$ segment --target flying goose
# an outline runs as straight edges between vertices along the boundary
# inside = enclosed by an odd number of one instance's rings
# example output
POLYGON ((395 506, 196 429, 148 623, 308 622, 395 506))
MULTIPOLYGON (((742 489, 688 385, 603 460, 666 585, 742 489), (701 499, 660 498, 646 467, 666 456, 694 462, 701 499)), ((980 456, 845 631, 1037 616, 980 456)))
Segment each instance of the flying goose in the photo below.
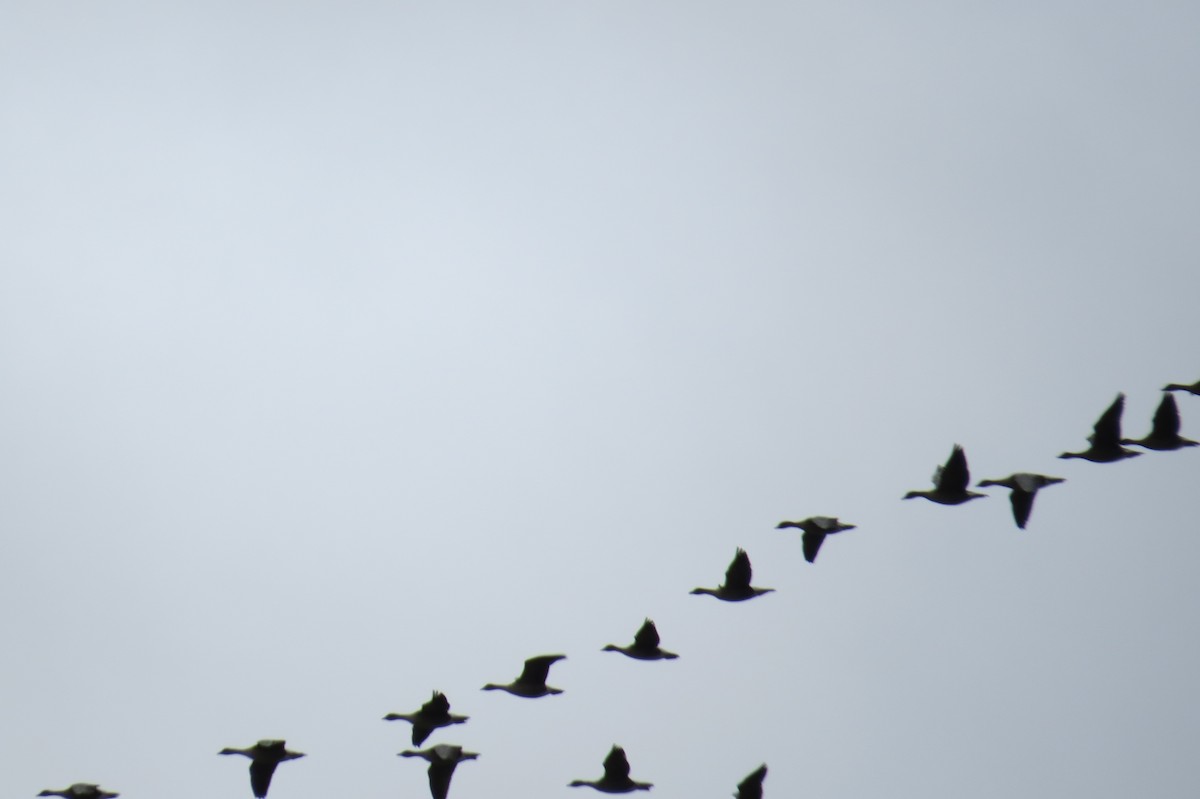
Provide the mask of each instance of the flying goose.
POLYGON ((750 599, 775 590, 771 588, 759 588, 751 586, 752 570, 749 558, 745 550, 738 548, 734 558, 726 571, 725 582, 715 589, 709 588, 694 588, 690 593, 696 595, 710 595, 725 601, 741 601, 750 599))
POLYGON ((1128 458, 1137 457, 1141 453, 1122 447, 1120 427, 1125 398, 1124 393, 1119 393, 1114 401, 1095 423, 1092 435, 1087 438, 1091 445, 1087 450, 1077 453, 1065 452, 1057 456, 1062 459, 1079 458, 1098 463, 1113 462, 1128 458))
POLYGON ((815 516, 799 521, 781 521, 775 529, 797 528, 803 530, 802 541, 804 556, 807 562, 813 563, 826 536, 847 530, 855 529, 855 525, 841 523, 836 517, 815 516))
POLYGON ((525 661, 522 673, 516 680, 508 684, 500 684, 488 683, 481 690, 503 690, 515 695, 528 698, 533 698, 562 693, 561 689, 550 687, 546 685, 549 668, 554 663, 567 657, 564 655, 557 654, 531 657, 525 661))
POLYGON ((978 487, 999 486, 1006 487, 1011 490, 1010 497, 1014 519, 1018 528, 1024 529, 1029 518, 1035 496, 1038 490, 1047 486, 1063 482, 1063 478, 1052 477, 1033 473, 1016 473, 1001 479, 986 479, 977 483, 978 487))
POLYGON ((734 795, 736 799, 762 799, 763 795, 763 782, 768 770, 766 764, 763 764, 738 784, 738 790, 734 795))
POLYGON ((606 645, 602 651, 615 651, 620 652, 631 658, 642 660, 676 659, 679 655, 660 649, 660 638, 654 622, 647 618, 636 634, 632 645, 624 647, 613 644, 606 645))
POLYGON ((1121 439, 1121 444, 1131 444, 1154 450, 1168 451, 1190 446, 1197 446, 1199 442, 1184 438, 1179 434, 1180 418, 1176 402, 1173 394, 1165 393, 1153 417, 1151 432, 1145 438, 1136 440, 1121 439))
POLYGON ((477 758, 479 753, 464 751, 461 746, 445 744, 440 744, 424 750, 405 750, 398 754, 403 757, 419 757, 429 761, 428 778, 432 799, 446 799, 454 770, 460 762, 477 758))
POLYGON ((419 747, 436 728, 467 722, 469 717, 450 713, 450 703, 443 693, 434 691, 430 700, 423 704, 419 710, 413 713, 390 713, 383 717, 386 721, 402 720, 412 723, 412 744, 419 747))
POLYGON ((956 444, 945 464, 936 469, 932 479, 935 486, 934 490, 918 491, 909 491, 903 499, 922 497, 937 503, 947 505, 957 505, 987 495, 968 490, 969 472, 963 447, 956 444))
POLYGON ((621 747, 614 744, 604 761, 604 775, 598 780, 591 781, 585 780, 573 780, 567 787, 591 787, 604 793, 628 793, 638 790, 648 790, 653 787, 651 783, 633 781, 629 776, 630 766, 625 753, 621 747))
POLYGON ((258 799, 266 798, 272 776, 278 764, 285 761, 305 757, 303 753, 287 751, 284 740, 263 739, 259 741, 253 746, 245 749, 229 748, 222 749, 218 754, 225 755, 241 755, 252 759, 249 769, 254 796, 258 799))
POLYGON ((1200 396, 1200 380, 1195 383, 1187 385, 1173 383, 1166 385, 1163 389, 1163 391, 1183 391, 1195 395, 1200 396))
POLYGON ((45 789, 38 794, 39 797, 56 796, 66 799, 114 799, 120 794, 100 789, 98 785, 87 783, 75 783, 63 790, 45 789))

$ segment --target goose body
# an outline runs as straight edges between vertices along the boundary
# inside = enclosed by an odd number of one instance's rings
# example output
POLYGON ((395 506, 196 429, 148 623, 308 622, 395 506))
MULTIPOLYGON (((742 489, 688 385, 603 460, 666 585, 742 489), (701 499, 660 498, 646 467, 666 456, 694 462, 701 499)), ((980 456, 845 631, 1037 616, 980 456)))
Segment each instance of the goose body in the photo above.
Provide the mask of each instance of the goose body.
POLYGON ((467 722, 469 717, 450 713, 450 703, 443 693, 434 691, 430 700, 423 704, 419 710, 413 713, 390 713, 383 717, 386 721, 402 720, 412 724, 412 744, 419 747, 436 728, 467 722))
POLYGON ((968 490, 969 480, 969 470, 963 448, 956 444, 945 464, 936 469, 932 479, 934 486, 933 490, 909 491, 903 499, 922 497, 939 504, 948 505, 958 505, 987 495, 968 490))
POLYGON ((1061 453, 1058 457, 1062 459, 1078 458, 1097 463, 1108 463, 1139 456, 1141 453, 1122 447, 1120 427, 1125 398, 1124 393, 1119 393, 1114 401, 1095 423, 1092 435, 1087 438, 1090 443, 1089 449, 1077 453, 1067 452, 1061 453))
POLYGON ((514 695, 529 698, 536 698, 548 695, 562 693, 561 689, 550 687, 545 684, 550 666, 557 661, 565 659, 566 655, 557 654, 532 657, 526 660, 521 675, 510 684, 501 684, 487 683, 481 690, 502 690, 514 695))
POLYGON ((1183 391, 1195 395, 1200 396, 1200 381, 1195 382, 1195 383, 1187 385, 1173 383, 1166 385, 1163 389, 1163 391, 1183 391))
POLYGON ((738 790, 734 795, 736 799, 762 799, 763 795, 763 782, 768 771, 766 764, 763 764, 738 784, 738 790))
POLYGON ((1174 396, 1169 393, 1165 393, 1153 417, 1151 432, 1145 438, 1134 440, 1122 438, 1120 444, 1130 444, 1154 450, 1169 451, 1191 446, 1198 446, 1198 442, 1180 436, 1180 419, 1177 405, 1174 396))
POLYGON ((978 487, 999 486, 1010 488, 1010 498, 1014 519, 1018 528, 1024 529, 1029 518, 1035 496, 1038 490, 1047 486, 1063 482, 1063 478, 1052 477, 1031 473, 1017 473, 1001 479, 986 479, 978 483, 978 487))
POLYGON ((66 799, 115 799, 119 794, 101 789, 98 785, 89 783, 75 783, 62 790, 50 789, 43 790, 37 795, 41 797, 56 796, 66 799))
POLYGON ((632 645, 624 647, 613 644, 606 645, 602 651, 616 651, 634 659, 647 660, 676 659, 678 655, 660 648, 660 638, 654 622, 647 618, 637 633, 632 645))
POLYGON ((761 588, 751 586, 752 573, 751 563, 745 550, 739 548, 726 572, 725 582, 716 588, 695 588, 690 593, 696 595, 710 595, 725 601, 744 601, 775 590, 771 588, 761 588))
POLYGON ((807 562, 813 563, 826 536, 847 530, 855 529, 855 525, 841 523, 836 517, 815 516, 799 521, 781 521, 775 529, 782 529, 795 528, 803 531, 802 540, 804 555, 807 562))
POLYGON ((461 746, 445 744, 440 744, 424 750, 405 750, 398 754, 403 757, 419 757, 429 761, 428 778, 432 799, 446 799, 452 776, 457 765, 466 760, 477 759, 479 753, 464 751, 461 746))
POLYGON ((599 780, 573 780, 567 787, 590 787, 605 793, 628 793, 638 790, 648 790, 653 787, 651 783, 639 782, 630 778, 630 766, 624 750, 619 746, 614 744, 604 762, 604 774, 599 780))
POLYGON ((264 799, 267 795, 272 776, 278 764, 285 761, 304 757, 304 754, 287 750, 285 740, 265 739, 259 741, 253 746, 245 749, 231 748, 222 749, 218 754, 225 755, 241 755, 252 759, 249 768, 253 794, 258 799, 264 799))

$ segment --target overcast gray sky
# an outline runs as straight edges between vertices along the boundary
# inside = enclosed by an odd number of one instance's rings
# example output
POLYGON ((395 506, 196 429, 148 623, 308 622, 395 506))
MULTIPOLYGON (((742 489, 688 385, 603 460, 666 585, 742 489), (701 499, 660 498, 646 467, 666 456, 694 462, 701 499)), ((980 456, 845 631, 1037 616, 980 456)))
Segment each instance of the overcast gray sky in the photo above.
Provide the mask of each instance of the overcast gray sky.
MULTIPOLYGON (((217 750, 278 736, 310 757, 279 767, 271 799, 427 797, 423 762, 397 759, 410 730, 381 716, 415 709, 437 687, 472 721, 430 737, 483 753, 456 772, 451 797, 567 797, 618 742, 657 798, 723 796, 765 760, 768 797, 1193 797, 1200 723, 1198 452, 1157 453, 1111 466, 1054 459, 1084 440, 1117 391, 1127 391, 1126 434, 1144 436, 1163 384, 1200 379, 1197 256, 1200 251, 1200 8, 1193 3, 579 2, 464 3, 9 1, 0 10, 0 394, 0 794, 14 798, 87 780, 134 798, 250 796, 245 760, 216 757, 217 750), (1005 492, 957 508, 899 499, 928 482, 955 442, 965 447, 975 480, 1027 469, 1068 478, 1039 496, 1027 531, 1014 529, 1005 492), (686 592, 718 582, 739 545, 773 594, 736 606, 686 592), (526 656, 566 652, 550 675, 564 695, 531 701, 478 689, 516 676, 526 656), (835 514, 859 528, 827 541, 815 566, 776 521, 835 514), (644 664, 599 649, 628 642, 647 615, 679 661, 644 664)), ((1184 433, 1200 439, 1200 397, 1180 396, 1184 433)))

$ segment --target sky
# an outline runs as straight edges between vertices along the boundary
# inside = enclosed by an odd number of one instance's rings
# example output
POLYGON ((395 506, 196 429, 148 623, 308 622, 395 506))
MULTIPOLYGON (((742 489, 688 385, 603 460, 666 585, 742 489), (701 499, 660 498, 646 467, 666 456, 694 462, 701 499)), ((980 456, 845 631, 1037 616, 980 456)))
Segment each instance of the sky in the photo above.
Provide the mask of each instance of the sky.
MULTIPOLYGON (((764 761, 767 797, 1193 797, 1200 725, 1197 450, 1100 465, 1054 457, 1084 447, 1096 417, 1124 391, 1126 435, 1144 436, 1164 383, 1197 381, 1200 185, 1200 9, 1191 3, 707 2, 167 2, 12 0, 0 9, 0 426, 0 794, 17 798, 83 781, 138 797, 250 797, 245 761, 215 753, 276 737, 309 756, 278 768, 271 799, 428 796, 423 762, 398 758, 410 729, 381 716, 415 709, 437 688, 471 721, 430 737, 482 753, 455 773, 450 797, 568 797, 571 779, 594 779, 614 742, 658 798, 724 796, 764 761), (1004 490, 956 508, 912 499, 957 442, 965 448, 974 481, 1028 470, 1067 478, 1039 495, 1027 531, 1015 529, 1004 490), (747 549, 766 596, 738 605, 687 593, 719 582, 737 547, 747 549), (527 656, 566 653, 549 678, 564 694, 530 701, 479 687, 515 678, 527 656), (797 535, 776 522, 830 514, 854 524, 805 564, 797 535), (627 642, 649 616, 678 661, 643 663, 600 649, 627 642)), ((1184 435, 1200 439, 1200 397, 1181 396, 1184 435)))

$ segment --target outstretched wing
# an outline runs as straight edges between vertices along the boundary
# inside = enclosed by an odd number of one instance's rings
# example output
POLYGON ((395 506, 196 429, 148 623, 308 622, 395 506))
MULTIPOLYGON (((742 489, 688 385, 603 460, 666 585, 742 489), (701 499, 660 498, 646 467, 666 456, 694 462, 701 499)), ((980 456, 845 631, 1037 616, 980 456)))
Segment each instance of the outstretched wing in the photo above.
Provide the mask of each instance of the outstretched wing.
POLYGON ((802 537, 803 550, 806 561, 810 563, 814 563, 820 548, 826 536, 826 532, 819 530, 809 530, 804 533, 802 537))
POLYGON ((1120 429, 1125 397, 1124 393, 1119 393, 1114 401, 1095 423, 1092 436, 1088 439, 1095 448, 1119 447, 1121 435, 1120 429))
POLYGON ((277 765, 276 761, 253 760, 249 768, 252 788, 254 795, 258 799, 264 799, 267 795, 271 779, 277 765))
POLYGON ((634 643, 634 647, 638 649, 651 650, 655 650, 659 647, 660 641, 660 637, 652 620, 646 619, 644 623, 635 636, 634 643))
POLYGON ((1014 488, 1010 493, 1010 500, 1015 521, 1018 528, 1024 529, 1031 513, 1036 491, 1026 491, 1019 488, 1014 488))
POLYGON ((1178 408, 1173 394, 1165 393, 1153 417, 1151 437, 1172 439, 1179 435, 1180 423, 1178 408))
POLYGON ((763 781, 767 773, 767 767, 765 763, 746 777, 742 782, 738 784, 738 790, 735 795, 736 799, 762 799, 763 793, 763 781))
POLYGON ((450 707, 448 700, 443 693, 435 691, 432 695, 431 699, 422 705, 420 713, 432 717, 440 717, 448 714, 450 707))
POLYGON ((518 679, 519 683, 530 685, 544 685, 547 678, 549 669, 552 664, 566 657, 562 655, 543 655, 530 658, 525 661, 522 673, 518 679))
POLYGON ((961 493, 967 489, 969 482, 969 472, 964 451, 961 446, 955 445, 946 463, 935 476, 935 482, 938 490, 948 492, 961 493))
POLYGON ((614 745, 604 762, 605 782, 623 782, 629 779, 630 767, 625 752, 621 747, 614 745))
POLYGON ((725 581, 725 587, 732 589, 744 589, 750 587, 752 576, 752 569, 748 555, 743 549, 739 548, 726 572, 725 581))
POLYGON ((432 762, 428 770, 428 776, 431 794, 434 799, 446 799, 451 781, 457 762, 453 761, 432 762))

